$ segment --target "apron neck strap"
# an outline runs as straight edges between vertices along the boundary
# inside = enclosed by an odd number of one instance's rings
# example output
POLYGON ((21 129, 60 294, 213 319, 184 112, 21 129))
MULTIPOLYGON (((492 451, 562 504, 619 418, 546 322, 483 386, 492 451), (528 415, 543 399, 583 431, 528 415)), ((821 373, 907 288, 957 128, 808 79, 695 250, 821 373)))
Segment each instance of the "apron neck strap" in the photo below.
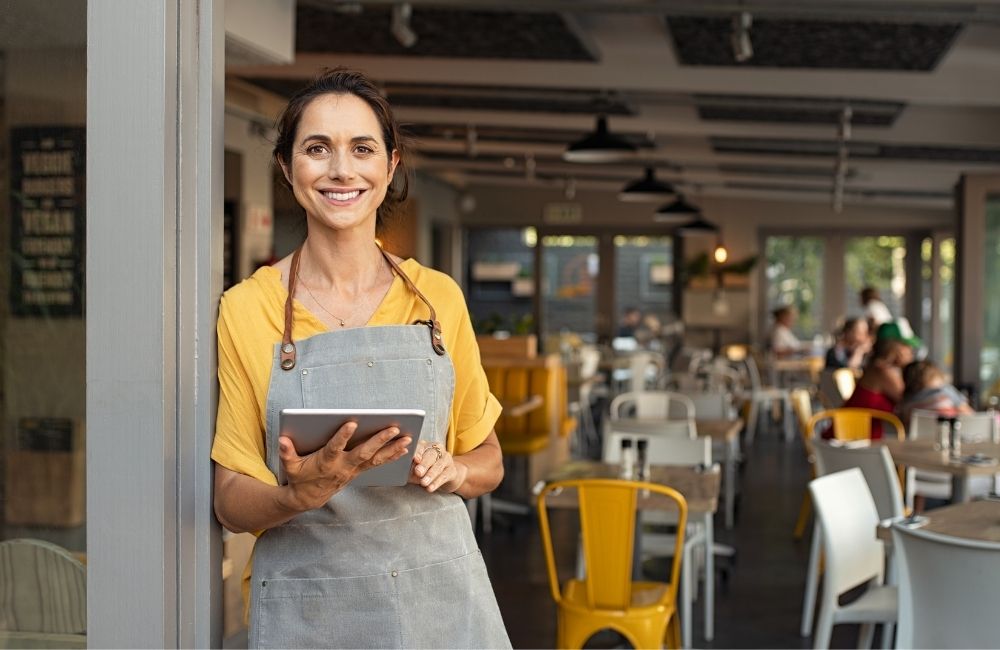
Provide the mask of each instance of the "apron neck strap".
MULTIPOLYGON (((294 297, 302 248, 301 246, 293 252, 288 282, 288 295, 285 303, 284 314, 284 328, 280 353, 280 365, 283 370, 292 370, 296 363, 296 348, 292 338, 294 318, 294 297)), ((418 320, 413 323, 427 326, 430 331, 431 345, 436 354, 440 356, 446 353, 443 342, 443 334, 434 309, 430 302, 388 253, 379 246, 379 250, 396 275, 400 277, 408 288, 428 307, 430 318, 426 320, 418 320)))
POLYGON ((430 302, 388 253, 380 246, 379 249, 386 260, 394 271, 404 282, 407 286, 421 301, 425 303, 429 311, 429 320, 415 320, 414 324, 426 325, 429 328, 432 348, 438 356, 442 356, 446 354, 441 327, 436 317, 436 311, 430 302))
POLYGON ((297 281, 301 250, 301 246, 294 251, 291 262, 288 284, 288 293, 284 310, 284 329, 280 351, 280 365, 283 370, 290 370, 294 368, 296 363, 296 350, 292 337, 294 318, 294 306, 293 302, 297 281))

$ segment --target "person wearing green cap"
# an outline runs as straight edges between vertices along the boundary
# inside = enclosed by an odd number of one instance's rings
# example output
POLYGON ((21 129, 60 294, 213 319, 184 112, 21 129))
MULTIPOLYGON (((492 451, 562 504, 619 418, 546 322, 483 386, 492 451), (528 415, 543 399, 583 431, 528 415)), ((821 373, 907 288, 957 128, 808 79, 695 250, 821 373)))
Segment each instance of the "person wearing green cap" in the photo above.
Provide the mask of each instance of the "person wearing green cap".
POLYGON ((887 339, 900 341, 908 345, 916 351, 921 349, 924 345, 922 340, 916 336, 906 318, 899 318, 879 325, 876 335, 876 340, 887 339))

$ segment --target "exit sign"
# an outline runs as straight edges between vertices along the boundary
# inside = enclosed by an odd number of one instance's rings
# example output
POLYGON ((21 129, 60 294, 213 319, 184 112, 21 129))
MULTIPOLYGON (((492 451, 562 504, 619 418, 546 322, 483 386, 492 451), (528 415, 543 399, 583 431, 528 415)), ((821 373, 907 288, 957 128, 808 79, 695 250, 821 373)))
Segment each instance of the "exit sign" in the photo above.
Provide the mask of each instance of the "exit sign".
POLYGON ((557 225, 573 225, 582 223, 582 205, 578 203, 549 203, 544 206, 542 218, 543 223, 557 225))

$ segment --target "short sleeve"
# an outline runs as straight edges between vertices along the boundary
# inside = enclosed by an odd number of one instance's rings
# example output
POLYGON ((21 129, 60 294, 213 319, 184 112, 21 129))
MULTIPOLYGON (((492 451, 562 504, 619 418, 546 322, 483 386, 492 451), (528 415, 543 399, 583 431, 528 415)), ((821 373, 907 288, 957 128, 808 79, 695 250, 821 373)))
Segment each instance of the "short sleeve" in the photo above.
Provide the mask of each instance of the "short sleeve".
POLYGON ((213 442, 212 459, 217 463, 233 471, 250 476, 269 484, 276 485, 277 480, 267 467, 265 459, 264 433, 261 427, 258 403, 249 374, 238 344, 239 338, 233 331, 234 315, 224 295, 220 307, 220 313, 217 326, 219 398, 215 437, 213 442))
POLYGON ((462 311, 455 320, 455 337, 450 354, 455 370, 455 393, 452 407, 451 428, 449 432, 449 450, 456 455, 461 455, 477 447, 489 436, 502 410, 499 401, 490 392, 471 322, 461 291, 456 287, 462 311))

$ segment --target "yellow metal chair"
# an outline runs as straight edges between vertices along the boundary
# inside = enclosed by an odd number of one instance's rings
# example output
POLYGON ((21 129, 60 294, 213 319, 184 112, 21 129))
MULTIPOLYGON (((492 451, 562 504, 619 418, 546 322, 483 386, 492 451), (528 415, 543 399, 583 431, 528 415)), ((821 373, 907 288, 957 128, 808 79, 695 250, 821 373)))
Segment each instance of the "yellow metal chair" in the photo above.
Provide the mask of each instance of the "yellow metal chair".
MULTIPOLYGON (((812 416, 812 405, 811 396, 808 390, 801 388, 792 390, 790 397, 792 404, 792 409, 797 419, 807 460, 810 466, 810 480, 816 478, 814 449, 813 448, 813 432, 810 426, 810 420, 812 416)), ((807 488, 804 493, 794 531, 794 539, 801 539, 804 533, 812 512, 811 501, 807 488)))
POLYGON ((538 496, 538 510, 551 592, 558 609, 557 648, 580 649, 591 635, 602 629, 612 629, 623 635, 633 647, 639 648, 680 647, 680 628, 676 600, 687 517, 687 505, 683 496, 675 490, 658 484, 610 479, 580 479, 554 482, 546 486, 538 496), (642 490, 662 495, 674 501, 678 510, 677 533, 669 582, 632 581, 633 558, 638 493, 642 490), (583 579, 570 579, 560 587, 554 556, 545 499, 553 490, 576 489, 579 505, 585 575, 583 579))
POLYGON ((817 413, 810 418, 807 426, 809 438, 813 438, 816 431, 816 425, 823 420, 829 420, 833 428, 833 438, 843 441, 866 440, 871 438, 873 421, 879 421, 890 425, 895 429, 898 439, 902 440, 905 436, 905 429, 900 419, 891 413, 875 409, 851 407, 829 409, 817 413))

